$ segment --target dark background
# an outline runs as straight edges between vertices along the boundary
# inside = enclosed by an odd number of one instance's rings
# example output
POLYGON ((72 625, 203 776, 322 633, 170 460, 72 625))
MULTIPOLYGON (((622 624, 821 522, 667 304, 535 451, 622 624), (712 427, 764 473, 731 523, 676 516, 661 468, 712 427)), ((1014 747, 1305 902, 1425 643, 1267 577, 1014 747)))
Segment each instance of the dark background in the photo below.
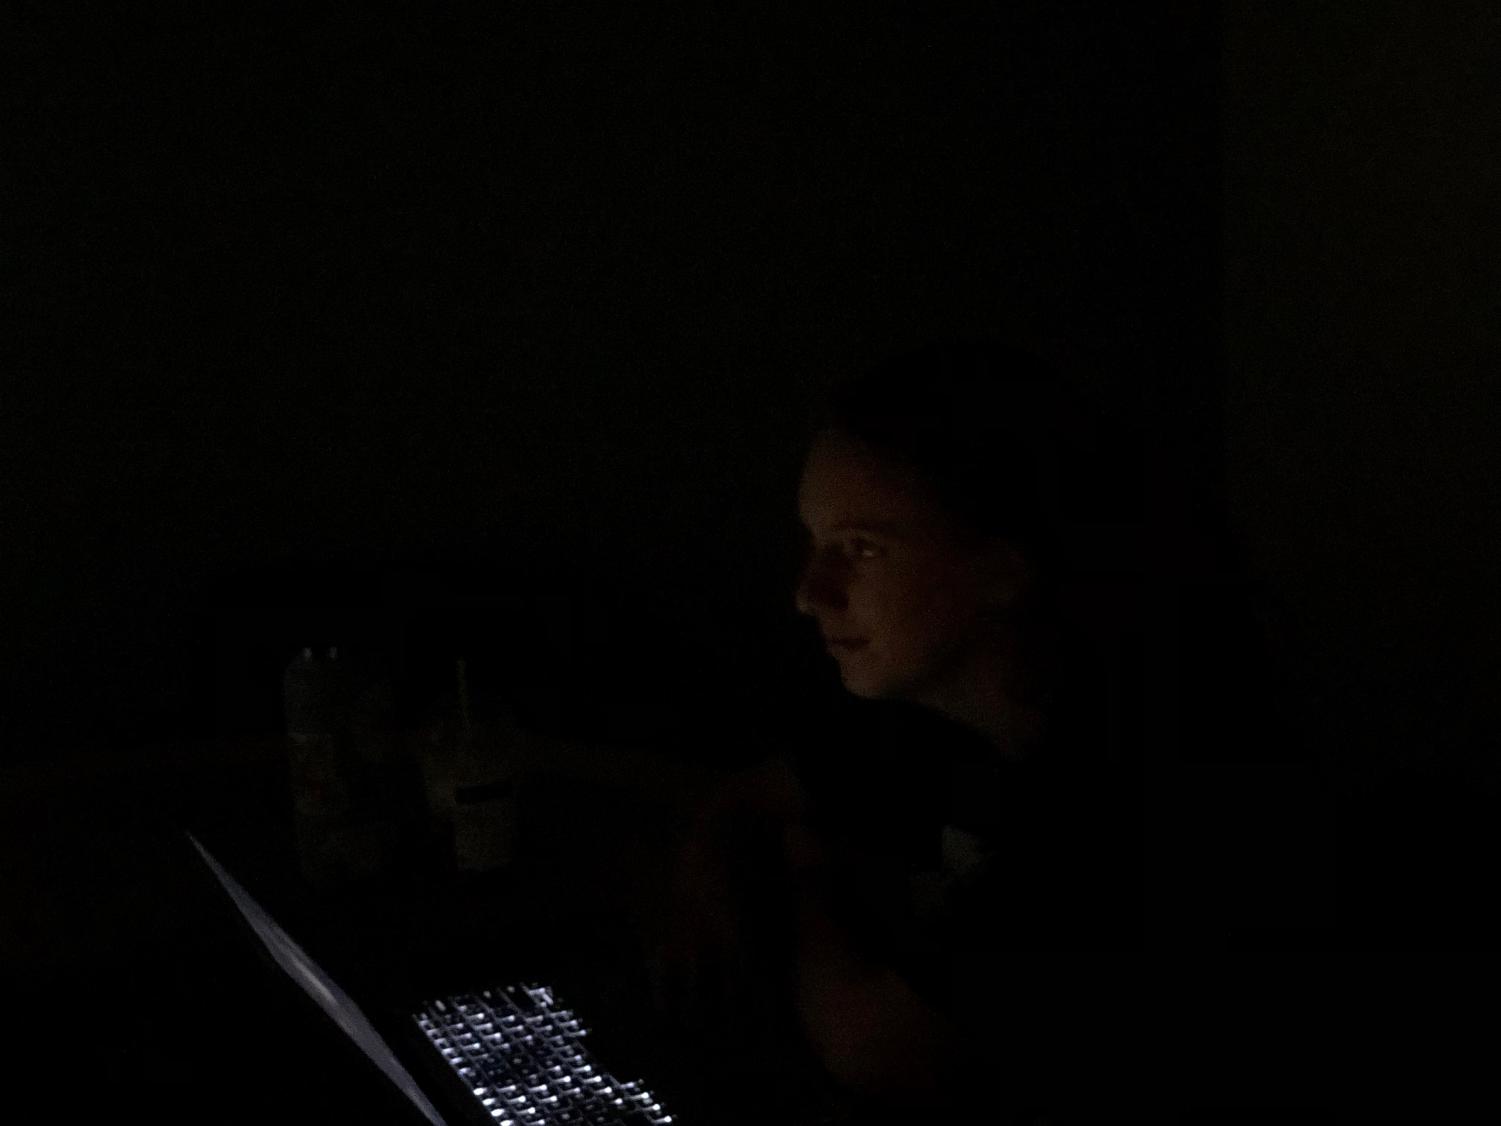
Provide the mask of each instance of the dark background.
MULTIPOLYGON (((6 564, 16 597, 7 677, 49 743, 142 737, 245 717, 217 714, 207 645, 236 642, 222 608, 281 586, 341 592, 392 561, 494 562, 495 586, 534 578, 670 598, 669 615, 639 645, 686 634, 693 666, 724 670, 718 690, 733 692, 738 658, 790 604, 793 498, 805 411, 838 369, 935 332, 1003 330, 1079 369, 1110 406, 1162 415, 1211 504, 1220 482, 1218 65, 1213 20, 962 6, 935 13, 911 4, 828 12, 793 6, 611 12, 509 5, 371 15, 352 7, 285 18, 198 13, 186 4, 110 16, 66 6, 17 13, 16 261, 25 300, 7 418, 19 506, 6 564)), ((689 670, 633 662, 666 680, 689 670)))
POLYGON ((176 3, 113 11, 69 3, 6 6, 6 357, 3 378, 3 756, 18 773, 124 760, 154 740, 276 730, 281 666, 299 644, 401 632, 414 662, 516 647, 528 660, 493 659, 560 728, 712 758, 796 711, 786 702, 828 686, 791 612, 793 500, 803 416, 835 375, 894 345, 952 331, 1004 331, 1079 373, 1099 405, 1143 429, 1171 510, 1216 550, 1183 562, 1170 603, 1184 618, 1194 722, 1239 731, 1216 693, 1275 715, 1289 747, 1326 782, 1340 841, 1343 938, 1356 945, 1473 943, 1494 797, 1497 324, 1494 121, 1498 15, 1480 2, 1417 10, 1385 1, 1358 5, 685 5, 320 6, 288 16, 176 3))

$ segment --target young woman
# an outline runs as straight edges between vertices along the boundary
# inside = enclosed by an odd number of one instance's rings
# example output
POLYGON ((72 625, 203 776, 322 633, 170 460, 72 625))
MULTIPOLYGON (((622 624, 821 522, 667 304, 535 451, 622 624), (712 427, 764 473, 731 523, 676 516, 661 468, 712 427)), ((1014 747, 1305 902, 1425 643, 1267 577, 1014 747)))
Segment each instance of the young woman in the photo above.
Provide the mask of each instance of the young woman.
POLYGON ((716 1002, 724 1019, 783 1008, 826 1072, 861 1104, 905 1114, 942 1107, 1025 1111, 1075 1080, 1102 1083, 1100 1071, 1078 1075, 1090 1043, 1106 1039, 1099 952, 1134 949, 1140 927, 1140 797, 1122 638, 1130 637, 1130 586, 1086 532, 1125 527, 1107 495, 1125 467, 1100 461, 1096 427, 1051 371, 1027 357, 981 341, 908 353, 838 390, 810 443, 797 497, 808 553, 795 595, 850 695, 880 711, 864 735, 825 733, 804 752, 779 755, 738 776, 703 813, 682 864, 683 899, 663 962, 690 1003, 716 1002), (1070 1011, 1091 1026, 1067 1032, 1070 1011))

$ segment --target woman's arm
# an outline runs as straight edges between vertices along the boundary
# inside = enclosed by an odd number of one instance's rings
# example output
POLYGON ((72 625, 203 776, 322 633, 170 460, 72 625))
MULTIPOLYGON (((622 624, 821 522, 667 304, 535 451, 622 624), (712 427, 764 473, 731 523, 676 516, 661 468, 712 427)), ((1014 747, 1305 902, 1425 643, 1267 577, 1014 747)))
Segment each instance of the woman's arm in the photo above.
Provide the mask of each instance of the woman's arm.
POLYGON ((800 826, 791 826, 784 835, 785 853, 796 880, 798 949, 794 991, 798 1014, 811 1046, 835 1079, 855 1093, 872 1097, 927 1100, 939 1096, 952 1081, 963 1044, 958 1028, 929 1004, 896 972, 862 954, 837 920, 826 882, 831 857, 824 843, 800 826))
MULTIPOLYGON (((755 826, 753 833, 779 854, 791 884, 794 938, 793 1001, 809 1045, 833 1077, 854 1094, 892 1098, 927 1098, 944 1087, 960 1044, 959 1032, 897 973, 863 953, 841 921, 834 905, 834 885, 850 878, 859 859, 845 843, 834 841, 813 827, 809 797, 787 762, 774 758, 732 775, 703 808, 684 859, 687 863, 679 889, 680 924, 667 959, 676 965, 679 989, 691 997, 710 985, 714 965, 723 966, 725 986, 742 974, 746 955, 742 904, 727 897, 734 826, 755 826)), ((732 996, 720 1003, 734 1008, 732 996)))
POLYGON ((659 1007, 688 1028, 707 1029, 745 1006, 746 989, 762 990, 751 982, 751 967, 758 955, 753 934, 771 921, 752 917, 767 906, 753 901, 749 881, 760 884, 775 877, 783 828, 808 820, 811 802, 787 760, 771 758, 726 776, 700 804, 676 859, 668 902, 652 958, 655 997, 659 1007))

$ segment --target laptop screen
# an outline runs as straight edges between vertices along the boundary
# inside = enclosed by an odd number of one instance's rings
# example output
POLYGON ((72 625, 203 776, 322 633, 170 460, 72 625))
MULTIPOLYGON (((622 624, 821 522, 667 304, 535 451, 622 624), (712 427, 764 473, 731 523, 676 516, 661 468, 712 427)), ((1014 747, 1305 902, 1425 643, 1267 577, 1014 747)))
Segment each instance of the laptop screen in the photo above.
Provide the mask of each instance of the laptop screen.
POLYGON ((357 1005, 280 927, 196 839, 190 833, 189 838, 238 909, 281 968, 311 996, 324 1011, 398 1087, 434 1126, 446 1126, 445 1120, 421 1091, 411 1076, 357 1005))

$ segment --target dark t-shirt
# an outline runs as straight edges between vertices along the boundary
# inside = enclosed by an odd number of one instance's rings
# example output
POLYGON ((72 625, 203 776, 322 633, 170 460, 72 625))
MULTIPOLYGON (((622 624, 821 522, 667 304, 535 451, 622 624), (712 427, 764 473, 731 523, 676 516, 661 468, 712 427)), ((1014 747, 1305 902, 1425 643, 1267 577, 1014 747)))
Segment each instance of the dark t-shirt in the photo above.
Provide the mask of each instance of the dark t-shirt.
POLYGON ((896 706, 865 704, 840 717, 840 737, 816 741, 793 760, 827 832, 850 843, 863 859, 836 881, 836 908, 847 931, 867 954, 898 971, 914 990, 959 1028, 974 1057, 972 1066, 1005 1082, 1009 1099, 1056 1105, 1096 1100, 1119 1105, 1129 1076, 1131 1024, 1141 1007, 1127 996, 1135 984, 1126 954, 1140 948, 1141 792, 1124 741, 1083 712, 1052 725, 1052 733, 1023 758, 1003 759, 984 741, 928 715, 896 706))

